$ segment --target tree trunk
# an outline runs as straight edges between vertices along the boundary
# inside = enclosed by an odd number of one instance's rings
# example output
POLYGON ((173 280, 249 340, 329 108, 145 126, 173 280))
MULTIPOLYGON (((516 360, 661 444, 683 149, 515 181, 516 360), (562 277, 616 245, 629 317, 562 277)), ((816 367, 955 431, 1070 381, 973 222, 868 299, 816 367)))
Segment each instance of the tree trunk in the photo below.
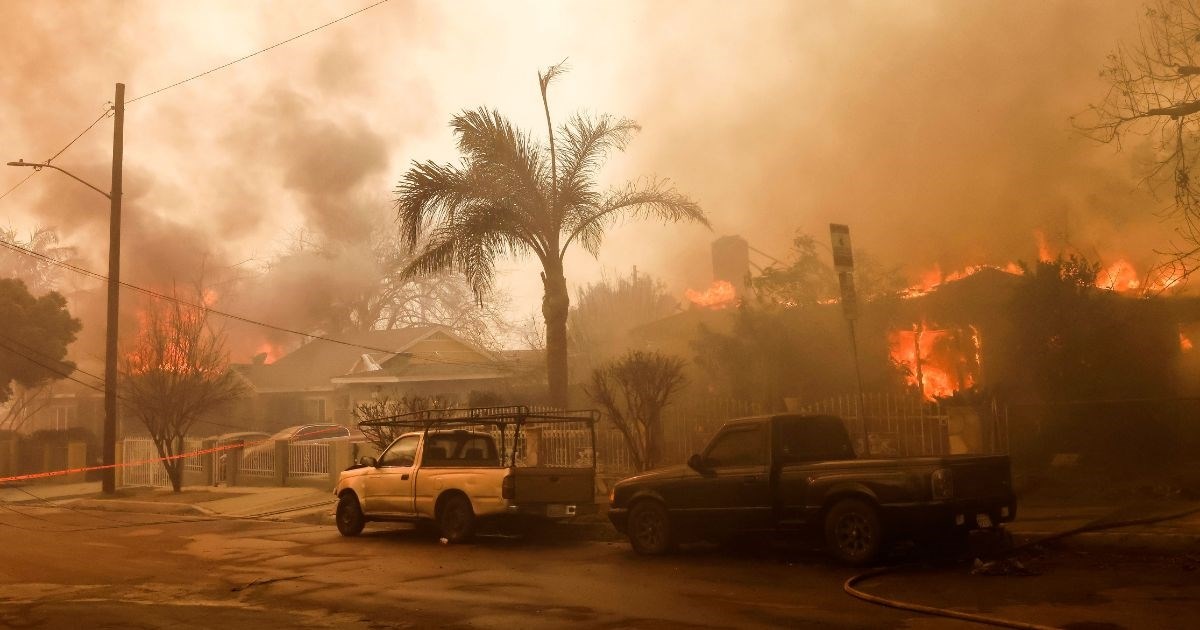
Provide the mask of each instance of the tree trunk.
POLYGON ((557 269, 547 269, 542 275, 544 290, 542 311, 546 327, 546 358, 550 405, 566 410, 568 403, 567 323, 570 299, 561 267, 557 269))

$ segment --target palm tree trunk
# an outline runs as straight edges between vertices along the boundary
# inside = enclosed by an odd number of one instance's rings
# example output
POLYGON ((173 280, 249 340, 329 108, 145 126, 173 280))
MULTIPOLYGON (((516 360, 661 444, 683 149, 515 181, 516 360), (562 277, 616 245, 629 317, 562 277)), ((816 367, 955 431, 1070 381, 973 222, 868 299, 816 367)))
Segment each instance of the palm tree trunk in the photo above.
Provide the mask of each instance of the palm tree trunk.
POLYGON ((544 288, 542 310, 546 328, 546 357, 550 404, 564 410, 568 404, 567 322, 569 307, 569 296, 564 275, 560 265, 556 268, 550 268, 542 273, 544 288))

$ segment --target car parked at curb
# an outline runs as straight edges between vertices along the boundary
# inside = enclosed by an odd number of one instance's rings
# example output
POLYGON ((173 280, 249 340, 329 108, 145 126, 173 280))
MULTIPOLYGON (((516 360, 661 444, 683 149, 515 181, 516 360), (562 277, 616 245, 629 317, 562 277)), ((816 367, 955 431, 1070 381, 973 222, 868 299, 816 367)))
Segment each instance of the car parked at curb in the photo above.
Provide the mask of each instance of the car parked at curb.
POLYGON ((700 454, 693 455, 686 465, 654 470, 617 482, 610 496, 609 518, 617 529, 628 536, 634 550, 645 555, 669 552, 681 541, 691 538, 726 540, 779 532, 811 533, 823 538, 827 551, 845 564, 860 565, 871 563, 892 542, 905 539, 924 541, 963 539, 971 530, 990 529, 1015 518, 1016 510, 1008 456, 963 456, 857 459, 843 421, 835 416, 776 415, 738 419, 725 424, 700 454))

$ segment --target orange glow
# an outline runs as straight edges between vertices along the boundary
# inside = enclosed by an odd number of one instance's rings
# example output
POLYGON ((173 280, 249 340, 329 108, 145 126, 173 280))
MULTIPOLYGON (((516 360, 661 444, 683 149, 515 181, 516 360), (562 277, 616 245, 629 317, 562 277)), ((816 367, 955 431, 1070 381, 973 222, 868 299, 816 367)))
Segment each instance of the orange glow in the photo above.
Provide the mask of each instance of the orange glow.
POLYGON ((1042 262, 1050 262, 1056 257, 1052 254, 1044 233, 1037 229, 1034 234, 1037 243, 1038 253, 1038 260, 1042 262))
POLYGON ((283 354, 282 350, 279 346, 268 341, 264 341, 255 348, 253 356, 261 354, 265 355, 263 364, 270 364, 274 362, 283 354))
POLYGON ((1141 278, 1131 264, 1123 258, 1103 268, 1097 275, 1095 285, 1099 288, 1120 292, 1124 292, 1138 289, 1141 285, 1141 278))
POLYGON ((700 307, 717 310, 726 308, 736 304, 736 290, 730 282, 723 280, 716 280, 706 289, 702 293, 689 288, 685 293, 686 298, 693 304, 700 307))
POLYGON ((991 269, 1014 275, 1023 275, 1023 271, 1018 264, 1011 262, 1003 266, 990 265, 986 264, 972 265, 960 270, 955 271, 948 274, 942 274, 940 267, 936 265, 931 269, 921 274, 920 279, 916 284, 900 291, 900 297, 907 299, 924 296, 944 284, 969 277, 985 269, 991 269))
POLYGON ((1189 352, 1194 348, 1193 343, 1189 337, 1181 331, 1179 334, 1180 348, 1182 352, 1189 352))
POLYGON ((927 400, 953 395, 957 391, 974 386, 977 380, 980 348, 980 338, 978 330, 971 326, 969 336, 963 340, 971 346, 965 355, 962 348, 957 348, 950 331, 930 329, 924 324, 916 324, 909 330, 894 330, 888 334, 889 351, 892 361, 906 369, 906 383, 919 390, 927 400))

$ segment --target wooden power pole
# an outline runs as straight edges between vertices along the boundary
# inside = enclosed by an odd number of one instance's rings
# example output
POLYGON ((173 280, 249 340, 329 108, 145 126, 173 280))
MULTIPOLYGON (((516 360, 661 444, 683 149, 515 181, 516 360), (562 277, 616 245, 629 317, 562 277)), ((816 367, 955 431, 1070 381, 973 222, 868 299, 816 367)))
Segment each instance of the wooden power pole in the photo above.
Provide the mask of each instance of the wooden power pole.
POLYGON ((106 467, 102 479, 102 491, 107 494, 115 494, 118 372, 118 328, 120 281, 120 239, 122 184, 124 100, 125 84, 117 83, 115 87, 112 174, 110 195, 110 225, 105 366, 105 386, 103 446, 103 463, 106 467))

